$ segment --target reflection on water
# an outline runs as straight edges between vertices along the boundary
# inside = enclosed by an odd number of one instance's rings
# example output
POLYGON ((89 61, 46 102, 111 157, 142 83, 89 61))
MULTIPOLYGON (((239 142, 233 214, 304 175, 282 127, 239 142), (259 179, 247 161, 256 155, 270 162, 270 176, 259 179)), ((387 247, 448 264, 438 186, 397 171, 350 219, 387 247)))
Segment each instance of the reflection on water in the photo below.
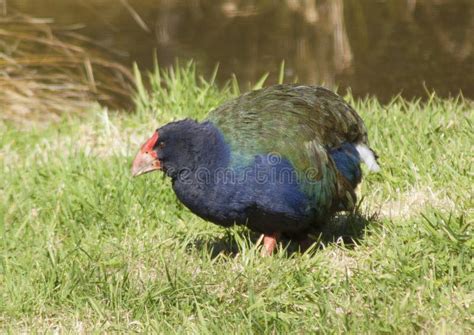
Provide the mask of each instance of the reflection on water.
POLYGON ((474 98, 474 1, 470 0, 280 0, 79 0, 10 0, 7 6, 35 16, 52 17, 60 24, 83 24, 82 32, 96 38, 103 45, 123 52, 124 62, 137 61, 144 66, 151 66, 152 51, 156 48, 160 65, 172 65, 176 57, 184 59, 194 58, 202 70, 208 73, 212 71, 216 63, 220 63, 219 80, 226 81, 234 72, 241 81, 255 81, 265 72, 273 72, 270 81, 275 83, 280 61, 285 59, 287 80, 318 84, 323 83, 331 87, 350 88, 357 97, 372 93, 385 101, 400 92, 407 97, 426 96, 426 88, 445 96, 462 91, 465 96, 474 98))

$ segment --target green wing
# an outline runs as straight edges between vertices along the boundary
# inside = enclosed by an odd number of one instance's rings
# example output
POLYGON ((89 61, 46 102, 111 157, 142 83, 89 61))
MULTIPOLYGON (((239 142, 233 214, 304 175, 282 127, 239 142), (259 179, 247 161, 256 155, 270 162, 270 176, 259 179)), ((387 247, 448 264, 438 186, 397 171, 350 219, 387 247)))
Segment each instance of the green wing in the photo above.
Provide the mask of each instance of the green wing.
POLYGON ((290 85, 277 85, 268 88, 249 92, 222 105, 210 113, 208 119, 218 127, 235 153, 240 156, 234 160, 242 159, 241 157, 252 157, 257 154, 275 153, 289 160, 301 175, 310 171, 312 182, 307 185, 305 191, 315 195, 318 205, 329 206, 334 203, 333 199, 343 197, 349 192, 353 195, 352 188, 348 189, 343 180, 339 182, 340 177, 328 153, 328 149, 337 147, 345 142, 361 142, 367 144, 367 131, 361 118, 341 97, 322 87, 290 85))

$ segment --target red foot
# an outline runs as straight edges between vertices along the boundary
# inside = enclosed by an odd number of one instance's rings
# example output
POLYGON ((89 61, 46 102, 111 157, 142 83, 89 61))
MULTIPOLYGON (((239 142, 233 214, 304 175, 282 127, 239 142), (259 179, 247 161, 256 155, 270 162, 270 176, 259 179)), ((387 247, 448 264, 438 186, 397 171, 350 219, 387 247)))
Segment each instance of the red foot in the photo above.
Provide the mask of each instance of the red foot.
POLYGON ((272 233, 274 234, 267 235, 263 234, 263 246, 262 253, 261 251, 262 256, 268 256, 272 255, 277 244, 277 240, 281 234, 277 233, 272 233))

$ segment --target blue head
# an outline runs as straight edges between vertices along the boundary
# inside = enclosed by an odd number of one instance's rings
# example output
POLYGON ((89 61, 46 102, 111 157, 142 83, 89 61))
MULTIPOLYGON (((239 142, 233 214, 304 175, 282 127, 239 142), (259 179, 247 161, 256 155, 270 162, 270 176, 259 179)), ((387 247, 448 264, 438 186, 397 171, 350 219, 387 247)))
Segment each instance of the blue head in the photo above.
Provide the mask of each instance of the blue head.
POLYGON ((162 127, 157 129, 151 138, 145 142, 134 160, 132 168, 132 174, 136 176, 156 170, 162 170, 172 178, 176 178, 182 171, 193 172, 198 168, 207 168, 211 169, 221 165, 225 164, 228 158, 228 151, 221 134, 210 122, 205 122, 201 123, 188 119, 169 123, 162 127))

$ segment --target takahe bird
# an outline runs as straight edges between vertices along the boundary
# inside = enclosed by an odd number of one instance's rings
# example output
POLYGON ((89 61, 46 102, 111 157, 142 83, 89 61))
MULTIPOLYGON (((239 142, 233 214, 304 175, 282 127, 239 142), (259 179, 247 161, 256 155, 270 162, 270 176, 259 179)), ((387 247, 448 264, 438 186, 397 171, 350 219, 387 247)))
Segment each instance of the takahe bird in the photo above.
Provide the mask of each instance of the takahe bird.
POLYGON ((370 170, 375 171, 379 169, 374 152, 369 147, 366 127, 357 113, 340 97, 327 89, 321 87, 290 85, 278 85, 250 92, 227 102, 210 112, 207 120, 203 122, 187 119, 169 123, 157 129, 141 148, 133 163, 132 172, 134 176, 160 169, 171 178, 173 189, 180 201, 194 213, 206 220, 225 227, 235 224, 247 226, 252 230, 263 234, 263 253, 271 254, 276 245, 278 237, 282 235, 293 239, 302 240, 314 229, 323 224, 338 211, 353 210, 356 199, 354 190, 361 180, 361 161, 365 162, 370 170))

